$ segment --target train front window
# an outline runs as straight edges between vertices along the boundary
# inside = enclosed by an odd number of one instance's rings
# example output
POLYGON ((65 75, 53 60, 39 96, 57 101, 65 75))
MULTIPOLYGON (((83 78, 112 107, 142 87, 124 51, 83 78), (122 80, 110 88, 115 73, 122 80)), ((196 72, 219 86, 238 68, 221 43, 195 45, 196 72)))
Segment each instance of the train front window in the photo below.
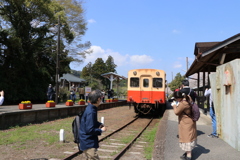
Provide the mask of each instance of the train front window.
POLYGON ((162 83, 162 78, 153 78, 153 87, 158 88, 162 88, 163 84, 162 83))
POLYGON ((139 78, 130 78, 130 87, 139 87, 139 78))
POLYGON ((143 87, 149 87, 149 79, 143 79, 143 87))

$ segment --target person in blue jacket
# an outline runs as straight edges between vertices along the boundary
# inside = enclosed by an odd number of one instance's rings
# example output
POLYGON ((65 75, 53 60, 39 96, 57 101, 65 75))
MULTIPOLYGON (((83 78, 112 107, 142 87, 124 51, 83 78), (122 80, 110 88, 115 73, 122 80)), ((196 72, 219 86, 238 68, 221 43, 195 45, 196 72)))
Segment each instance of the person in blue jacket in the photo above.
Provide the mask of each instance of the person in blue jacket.
POLYGON ((53 88, 51 84, 49 84, 49 87, 47 89, 47 94, 48 100, 54 100, 52 99, 54 94, 55 93, 53 88))
POLYGON ((85 154, 87 158, 87 159, 91 159, 98 160, 99 158, 97 151, 97 150, 99 147, 98 140, 98 136, 102 134, 102 132, 106 131, 107 129, 102 123, 98 122, 97 117, 97 107, 101 104, 102 100, 102 94, 100 90, 95 90, 90 93, 89 93, 88 97, 90 102, 86 108, 82 116, 81 121, 79 136, 80 138, 80 150, 82 150, 85 154))

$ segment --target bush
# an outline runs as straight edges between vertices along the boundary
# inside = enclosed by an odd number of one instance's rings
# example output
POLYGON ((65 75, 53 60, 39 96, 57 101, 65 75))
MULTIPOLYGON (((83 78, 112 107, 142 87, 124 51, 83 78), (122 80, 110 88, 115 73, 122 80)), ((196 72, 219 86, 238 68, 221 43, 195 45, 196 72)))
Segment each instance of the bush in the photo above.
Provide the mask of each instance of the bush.
POLYGON ((67 88, 59 88, 59 94, 60 102, 66 102, 67 101, 69 96, 68 97, 69 93, 69 92, 67 88))

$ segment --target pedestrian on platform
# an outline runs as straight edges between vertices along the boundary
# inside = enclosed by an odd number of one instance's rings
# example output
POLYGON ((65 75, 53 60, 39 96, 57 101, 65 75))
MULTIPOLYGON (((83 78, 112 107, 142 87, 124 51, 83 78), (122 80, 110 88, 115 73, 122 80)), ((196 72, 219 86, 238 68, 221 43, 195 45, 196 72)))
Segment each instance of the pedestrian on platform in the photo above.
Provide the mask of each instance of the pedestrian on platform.
POLYGON ((80 148, 85 154, 87 158, 88 159, 95 160, 99 160, 99 156, 98 155, 97 150, 99 147, 98 140, 98 136, 102 134, 102 132, 106 131, 107 129, 103 124, 97 121, 97 108, 100 104, 102 100, 102 94, 100 90, 94 90, 88 94, 88 97, 90 102, 86 108, 81 119, 80 131, 79 135, 80 139, 80 148))
POLYGON ((182 83, 182 89, 180 90, 182 93, 186 93, 185 94, 190 96, 193 102, 195 102, 196 96, 196 92, 195 94, 194 90, 192 90, 189 86, 189 81, 187 80, 183 80, 182 83))
POLYGON ((105 92, 102 88, 102 101, 104 104, 105 98, 105 92))
POLYGON ((178 116, 178 120, 179 140, 179 144, 181 149, 185 151, 185 152, 180 158, 184 160, 191 160, 192 155, 192 151, 195 146, 196 146, 197 142, 197 133, 196 122, 192 120, 192 119, 189 115, 193 114, 192 113, 191 110, 191 106, 192 102, 191 97, 180 91, 176 91, 178 92, 174 92, 174 95, 175 101, 171 102, 173 103, 171 104, 174 110, 174 113, 178 116))
POLYGON ((76 95, 76 88, 74 84, 73 84, 70 89, 70 98, 73 102, 75 105, 76 95))
POLYGON ((110 98, 113 99, 114 97, 114 90, 112 88, 110 91, 110 98))
POLYGON ((85 97, 84 94, 85 96, 85 91, 84 87, 80 87, 79 90, 79 97, 80 99, 84 99, 85 101, 85 97))
POLYGON ((212 95, 211 89, 210 86, 206 86, 206 88, 204 94, 205 97, 209 97, 209 105, 210 109, 208 110, 210 110, 210 114, 212 121, 212 128, 213 130, 211 134, 207 136, 213 138, 218 138, 217 129, 217 125, 215 113, 213 100, 212 95))
POLYGON ((47 90, 47 96, 48 100, 53 100, 53 97, 54 93, 55 93, 53 88, 51 84, 49 84, 49 86, 47 90))
POLYGON ((107 90, 108 99, 112 98, 111 97, 111 93, 112 94, 110 89, 107 90))
POLYGON ((2 105, 4 101, 4 91, 2 91, 4 90, 0 91, 0 105, 2 105))

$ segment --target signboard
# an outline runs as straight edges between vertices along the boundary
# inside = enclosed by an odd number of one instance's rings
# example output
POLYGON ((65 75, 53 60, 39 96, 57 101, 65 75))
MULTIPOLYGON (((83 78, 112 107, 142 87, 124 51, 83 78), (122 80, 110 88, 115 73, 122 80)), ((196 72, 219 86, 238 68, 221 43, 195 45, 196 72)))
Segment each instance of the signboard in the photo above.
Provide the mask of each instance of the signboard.
POLYGON ((86 86, 85 89, 85 96, 89 96, 88 95, 91 91, 91 87, 86 86))

